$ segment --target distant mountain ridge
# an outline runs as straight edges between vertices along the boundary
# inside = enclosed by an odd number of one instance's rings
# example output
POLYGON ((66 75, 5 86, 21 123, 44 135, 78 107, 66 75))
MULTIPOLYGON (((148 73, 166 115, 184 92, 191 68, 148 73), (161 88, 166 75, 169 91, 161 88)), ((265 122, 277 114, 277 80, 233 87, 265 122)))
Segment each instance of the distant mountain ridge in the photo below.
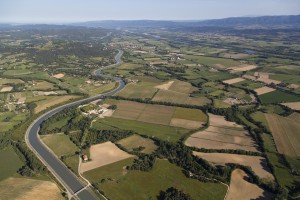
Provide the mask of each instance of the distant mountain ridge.
POLYGON ((199 20, 107 20, 91 21, 75 23, 55 24, 39 24, 31 23, 25 24, 18 24, 0 23, 0 29, 21 27, 24 28, 56 28, 60 29, 63 28, 67 28, 71 26, 76 27, 115 29, 142 28, 164 28, 176 30, 185 29, 194 30, 198 30, 205 26, 208 29, 216 29, 220 28, 224 29, 241 28, 251 29, 264 28, 300 28, 300 15, 288 15, 284 16, 270 16, 248 17, 234 17, 221 19, 199 20))
POLYGON ((205 27, 209 26, 220 27, 225 27, 248 26, 256 26, 271 27, 294 26, 300 26, 300 15, 289 15, 285 16, 273 16, 251 17, 236 17, 220 19, 215 19, 199 21, 172 21, 164 20, 160 21, 152 20, 113 20, 93 21, 78 23, 74 23, 70 25, 92 27, 115 28, 123 28, 146 27, 179 27, 177 26, 186 27, 205 27))

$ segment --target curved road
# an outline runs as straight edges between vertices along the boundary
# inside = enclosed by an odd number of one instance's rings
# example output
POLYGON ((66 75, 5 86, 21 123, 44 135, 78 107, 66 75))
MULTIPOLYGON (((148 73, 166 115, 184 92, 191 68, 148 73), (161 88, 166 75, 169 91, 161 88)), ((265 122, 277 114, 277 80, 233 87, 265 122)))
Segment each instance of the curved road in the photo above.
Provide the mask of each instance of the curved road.
POLYGON ((49 170, 59 181, 65 188, 67 190, 69 197, 72 196, 81 200, 94 200, 98 199, 94 193, 84 184, 78 178, 73 172, 66 167, 64 163, 57 158, 41 141, 39 137, 38 132, 40 126, 42 122, 46 120, 53 115, 59 112, 68 107, 75 106, 107 96, 112 95, 124 88, 125 84, 123 80, 120 78, 108 76, 101 73, 102 70, 118 66, 122 63, 120 58, 123 52, 121 50, 117 50, 119 51, 115 58, 118 63, 97 70, 93 73, 97 76, 101 76, 107 78, 111 78, 120 83, 118 87, 112 91, 95 96, 60 106, 44 114, 35 120, 29 127, 26 132, 25 140, 30 149, 33 151, 49 170))

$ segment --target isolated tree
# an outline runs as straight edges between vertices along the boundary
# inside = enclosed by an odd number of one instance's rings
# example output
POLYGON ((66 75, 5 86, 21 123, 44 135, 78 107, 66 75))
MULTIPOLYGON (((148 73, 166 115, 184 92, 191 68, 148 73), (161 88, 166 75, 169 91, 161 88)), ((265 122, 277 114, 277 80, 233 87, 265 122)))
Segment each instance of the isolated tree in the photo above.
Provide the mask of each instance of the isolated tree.
POLYGON ((165 191, 161 191, 159 197, 158 195, 158 200, 191 200, 191 197, 188 195, 177 189, 173 187, 169 188, 165 191))

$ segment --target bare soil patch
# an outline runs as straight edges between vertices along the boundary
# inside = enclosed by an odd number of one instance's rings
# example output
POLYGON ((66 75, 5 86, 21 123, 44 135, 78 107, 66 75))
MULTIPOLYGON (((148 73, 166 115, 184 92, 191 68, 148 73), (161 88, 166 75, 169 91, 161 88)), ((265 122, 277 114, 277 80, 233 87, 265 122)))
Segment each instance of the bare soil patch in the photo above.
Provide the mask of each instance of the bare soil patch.
POLYGON ((7 200, 5 199, 27 200, 36 200, 45 199, 62 200, 63 198, 59 189, 55 183, 48 181, 44 181, 32 179, 24 178, 8 178, 0 183, 0 195, 1 193, 0 199, 7 200))
POLYGON ((288 88, 292 89, 296 89, 300 87, 298 84, 291 84, 287 86, 288 88))
POLYGON ((59 79, 59 78, 63 78, 65 75, 61 73, 53 75, 53 77, 59 79))
POLYGON ((134 156, 132 155, 131 155, 119 149, 116 145, 109 141, 101 144, 93 145, 90 148, 90 160, 92 160, 81 164, 80 169, 80 173, 82 173, 99 167, 113 163, 122 160, 132 157, 134 156))
POLYGON ((258 186, 247 181, 248 176, 245 172, 239 169, 235 169, 232 173, 231 178, 230 187, 226 200, 248 199, 273 199, 274 195, 268 192, 267 192, 260 188, 258 186))
POLYGON ((300 102, 293 102, 291 103, 282 103, 282 105, 284 105, 294 110, 300 110, 300 102))
POLYGON ((258 66, 254 65, 243 64, 238 66, 230 68, 228 68, 234 72, 238 72, 247 71, 257 68, 257 67, 258 66))
POLYGON ((203 123, 203 122, 198 121, 188 120, 176 118, 172 118, 171 122, 170 123, 171 126, 179 127, 189 129, 197 129, 201 127, 202 127, 203 123))
POLYGON ((241 155, 224 153, 209 153, 195 152, 194 150, 193 154, 202 158, 216 165, 224 165, 224 167, 226 163, 234 163, 243 165, 248 166, 250 166, 255 173, 261 178, 264 178, 274 180, 274 176, 272 175, 268 166, 267 165, 266 159, 264 157, 256 156, 241 155))
POLYGON ((0 92, 8 92, 12 90, 14 88, 10 86, 6 86, 8 87, 3 87, 0 92))
POLYGON ((232 84, 244 81, 246 79, 240 78, 233 78, 235 79, 231 79, 223 81, 224 83, 228 84, 232 84))
POLYGON ((169 81, 169 82, 156 86, 155 88, 164 90, 168 90, 174 82, 175 81, 169 81))
POLYGON ((258 95, 260 95, 268 93, 275 91, 275 89, 265 86, 264 87, 258 88, 254 90, 257 94, 258 95))

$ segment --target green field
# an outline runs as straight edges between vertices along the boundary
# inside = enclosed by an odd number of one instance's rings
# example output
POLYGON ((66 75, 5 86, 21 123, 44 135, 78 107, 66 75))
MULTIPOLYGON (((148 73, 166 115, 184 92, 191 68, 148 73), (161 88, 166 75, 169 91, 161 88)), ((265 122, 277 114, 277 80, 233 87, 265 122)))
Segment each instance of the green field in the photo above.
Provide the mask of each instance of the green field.
POLYGON ((155 145, 153 140, 146 138, 140 136, 135 134, 135 135, 130 136, 119 141, 117 143, 124 147, 127 151, 134 151, 132 150, 139 147, 143 147, 144 148, 141 152, 143 153, 150 154, 157 149, 157 146, 155 145))
POLYGON ((76 145, 72 142, 71 141, 67 135, 61 134, 52 134, 50 135, 42 135, 41 137, 43 142, 59 157, 63 156, 64 155, 71 155, 75 154, 76 151, 78 151, 78 149, 76 145))
POLYGON ((171 86, 170 86, 168 90, 175 91, 177 92, 189 94, 194 91, 198 89, 194 87, 190 84, 190 83, 182 81, 176 80, 175 80, 171 86))
POLYGON ((222 101, 224 100, 221 100, 215 99, 213 105, 215 106, 213 107, 220 108, 228 108, 232 106, 226 103, 222 101))
POLYGON ((173 118, 177 118, 189 120, 196 121, 206 122, 207 121, 207 117, 205 113, 204 114, 201 110, 195 109, 183 108, 177 107, 173 115, 173 118))
POLYGON ((184 104, 188 97, 188 94, 176 92, 175 91, 163 90, 159 90, 159 91, 154 97, 152 100, 154 101, 163 102, 169 102, 181 104, 184 104))
POLYGON ((95 169, 85 173, 84 176, 93 183, 100 183, 96 185, 100 190, 104 191, 104 194, 110 199, 125 199, 123 200, 132 199, 156 199, 160 191, 164 191, 170 187, 174 187, 187 193, 194 199, 200 199, 204 200, 215 199, 224 199, 227 188, 223 185, 215 183, 205 183, 192 179, 187 178, 182 172, 182 169, 173 164, 170 163, 166 160, 157 159, 153 168, 150 172, 134 171, 124 171, 123 167, 132 164, 132 158, 130 158, 119 162, 95 169))
POLYGON ((67 166, 71 168, 73 172, 77 173, 78 172, 79 160, 79 156, 77 155, 72 155, 74 156, 70 156, 64 159, 64 163, 65 162, 67 166))
POLYGON ((274 167, 274 174, 280 185, 290 187, 297 183, 298 182, 300 181, 299 179, 300 179, 299 177, 293 176, 291 175, 290 170, 283 161, 279 154, 277 152, 275 144, 271 135, 267 134, 263 134, 261 135, 264 143, 265 151, 266 149, 266 154, 271 163, 274 167))
POLYGON ((26 120, 26 118, 28 115, 28 113, 21 113, 7 112, 3 112, 5 113, 1 113, 0 118, 0 133, 5 132, 10 130, 15 126, 20 123, 26 120))
POLYGON ((23 83, 25 82, 19 79, 14 79, 0 78, 0 85, 6 84, 9 83, 23 83))
POLYGON ((25 75, 33 73, 32 71, 25 69, 23 70, 9 70, 4 72, 4 75, 18 76, 19 75, 25 75))
POLYGON ((235 66, 240 64, 240 63, 236 61, 231 59, 217 58, 201 56, 196 56, 186 55, 185 58, 193 61, 194 62, 205 65, 212 66, 218 64, 224 65, 226 68, 235 66))
POLYGON ((17 170, 21 168, 23 164, 23 163, 19 158, 17 154, 15 153, 14 149, 10 146, 2 150, 0 150, 0 158, 1 162, 0 167, 0 181, 5 179, 17 173, 17 170))
POLYGON ((92 124, 92 128, 103 130, 103 129, 107 129, 111 127, 110 129, 116 129, 131 130, 137 132, 138 134, 145 135, 152 137, 156 137, 160 139, 169 141, 174 142, 178 141, 184 135, 190 131, 186 129, 162 125, 149 123, 123 119, 113 118, 105 118, 103 119, 99 119, 92 124))
POLYGON ((118 84, 114 82, 113 83, 109 83, 104 85, 98 86, 91 84, 85 84, 80 87, 80 90, 84 93, 86 93, 90 95, 91 96, 99 95, 100 94, 111 91, 112 90, 118 86, 118 84))
POLYGON ((116 96, 119 96, 129 98, 136 98, 147 99, 145 98, 151 99, 157 91, 158 89, 148 86, 143 86, 135 84, 127 84, 125 88, 116 94, 116 96))
POLYGON ((264 114, 265 113, 260 112, 262 111, 259 111, 255 112, 251 114, 251 119, 252 117, 255 121, 263 123, 261 124, 268 129, 269 129, 269 126, 264 114))
POLYGON ((259 95, 259 98, 262 103, 280 103, 291 102, 295 102, 300 101, 300 97, 290 94, 277 90, 272 92, 271 92, 261 95, 259 95))
POLYGON ((232 84, 235 86, 247 89, 253 90, 264 86, 262 83, 250 81, 251 80, 245 80, 243 81, 238 83, 232 84))
POLYGON ((270 75, 270 79, 272 79, 282 81, 289 83, 298 84, 300 84, 300 80, 299 75, 293 74, 294 75, 284 74, 273 74, 275 75, 270 75))

